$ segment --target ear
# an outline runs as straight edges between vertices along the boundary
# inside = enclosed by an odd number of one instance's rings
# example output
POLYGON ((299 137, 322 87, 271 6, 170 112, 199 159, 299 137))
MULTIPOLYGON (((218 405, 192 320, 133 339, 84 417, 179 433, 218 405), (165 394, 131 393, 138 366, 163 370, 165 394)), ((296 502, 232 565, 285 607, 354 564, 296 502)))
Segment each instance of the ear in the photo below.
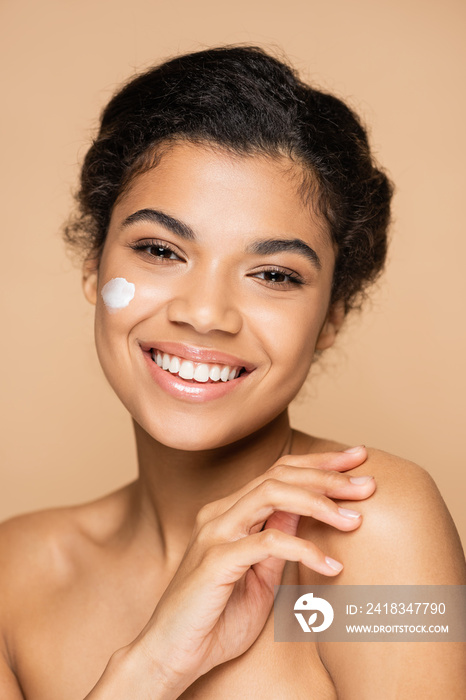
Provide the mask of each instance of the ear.
POLYGON ((95 305, 97 300, 98 274, 98 260, 94 257, 89 257, 84 261, 83 268, 82 284, 85 297, 91 304, 95 305))
POLYGON ((343 301, 338 301, 330 307, 327 316, 319 334, 316 345, 316 350, 322 351, 330 347, 334 344, 337 334, 343 323, 345 316, 345 311, 343 301))

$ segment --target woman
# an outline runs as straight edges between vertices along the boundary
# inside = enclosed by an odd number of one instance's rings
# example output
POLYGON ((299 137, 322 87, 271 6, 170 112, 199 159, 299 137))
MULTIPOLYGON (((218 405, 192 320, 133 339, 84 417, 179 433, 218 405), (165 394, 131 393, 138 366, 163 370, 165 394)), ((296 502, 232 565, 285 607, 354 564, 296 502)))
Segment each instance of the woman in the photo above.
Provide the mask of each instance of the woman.
POLYGON ((305 86, 288 67, 256 48, 227 47, 179 57, 134 79, 115 96, 104 111, 100 131, 84 161, 79 196, 80 214, 66 228, 66 238, 84 252, 84 296, 96 307, 96 345, 108 381, 133 417, 139 461, 139 479, 117 492, 87 505, 24 516, 5 523, 1 532, 1 696, 4 700, 170 698, 348 698, 461 697, 460 645, 450 644, 273 644, 273 597, 276 584, 459 584, 465 581, 464 559, 454 525, 433 482, 421 468, 381 452, 309 436, 290 429, 287 408, 303 384, 315 355, 332 345, 347 313, 361 301, 363 291, 384 266, 391 186, 372 160, 365 132, 356 117, 341 101, 305 86))

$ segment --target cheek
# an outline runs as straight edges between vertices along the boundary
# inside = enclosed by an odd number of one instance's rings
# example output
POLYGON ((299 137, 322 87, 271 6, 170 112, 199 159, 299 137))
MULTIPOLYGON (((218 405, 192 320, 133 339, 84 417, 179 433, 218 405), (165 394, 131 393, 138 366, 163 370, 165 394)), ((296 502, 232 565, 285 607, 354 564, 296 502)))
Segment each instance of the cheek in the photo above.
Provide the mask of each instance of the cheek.
POLYGON ((147 331, 146 325, 157 324, 160 319, 160 315, 165 307, 169 296, 169 290, 167 285, 155 285, 153 279, 135 274, 125 276, 117 276, 109 278, 102 275, 102 285, 98 291, 95 318, 95 334, 97 350, 101 363, 107 376, 111 371, 112 363, 118 372, 128 358, 125 349, 130 347, 133 335, 135 343, 140 329, 140 324, 144 324, 144 331, 147 331))
POLYGON ((107 281, 103 278, 104 283, 98 294, 97 305, 97 313, 102 320, 111 319, 117 325, 128 327, 131 323, 150 314, 156 313, 158 308, 169 298, 169 285, 163 284, 156 285, 150 277, 132 274, 128 280, 124 277, 113 277, 107 281))
POLYGON ((133 299, 135 295, 135 284, 122 277, 117 277, 110 280, 101 288, 101 296, 105 306, 110 313, 114 313, 119 310, 126 308, 133 299))
POLYGON ((325 317, 325 306, 317 300, 308 299, 303 303, 293 303, 276 305, 263 308, 255 328, 260 333, 273 365, 291 370, 295 373, 303 372, 306 376, 314 354, 315 348, 321 325, 325 317))

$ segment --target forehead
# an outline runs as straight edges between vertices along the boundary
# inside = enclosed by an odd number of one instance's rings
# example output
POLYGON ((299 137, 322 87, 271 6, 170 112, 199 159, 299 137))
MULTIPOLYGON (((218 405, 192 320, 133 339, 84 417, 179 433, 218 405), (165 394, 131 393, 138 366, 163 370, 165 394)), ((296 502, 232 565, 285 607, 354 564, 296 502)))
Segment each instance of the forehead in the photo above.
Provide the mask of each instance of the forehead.
POLYGON ((221 224, 231 233, 251 233, 293 230, 293 234, 318 240, 322 246, 332 248, 326 220, 314 210, 312 193, 314 189, 312 178, 301 165, 284 156, 269 156, 264 154, 244 155, 233 153, 213 144, 198 144, 183 141, 168 145, 158 160, 157 165, 135 176, 130 185, 115 205, 112 219, 122 220, 138 209, 156 206, 167 209, 167 213, 181 216, 197 229, 202 230, 221 224))

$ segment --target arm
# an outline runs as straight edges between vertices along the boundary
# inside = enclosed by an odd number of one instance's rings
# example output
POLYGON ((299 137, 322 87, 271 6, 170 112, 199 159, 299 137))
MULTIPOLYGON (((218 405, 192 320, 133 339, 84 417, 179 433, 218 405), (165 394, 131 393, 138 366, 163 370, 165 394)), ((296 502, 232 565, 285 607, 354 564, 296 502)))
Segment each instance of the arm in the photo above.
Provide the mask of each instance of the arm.
POLYGON ((0 697, 4 700, 24 700, 24 697, 21 691, 17 680, 14 674, 11 670, 3 654, 0 654, 0 697))
MULTIPOLYGON (((373 452, 364 467, 365 472, 375 474, 378 488, 373 498, 358 504, 365 517, 361 528, 343 539, 323 526, 313 540, 337 558, 343 557, 345 568, 337 580, 323 580, 318 582, 336 584, 390 584, 449 585, 466 583, 465 562, 458 535, 450 515, 431 477, 423 470, 415 465, 379 452, 373 452)), ((466 696, 466 669, 464 644, 450 642, 408 643, 365 642, 361 643, 319 643, 319 653, 336 687, 339 700, 401 700, 411 698, 460 700, 466 696)))
POLYGON ((295 535, 300 514, 316 518, 348 533, 360 526, 360 520, 342 515, 333 499, 346 497, 353 501, 368 498, 375 489, 374 480, 354 485, 346 475, 334 473, 353 468, 365 460, 366 454, 363 449, 359 454, 334 453, 325 455, 285 456, 264 474, 230 496, 205 506, 199 513, 190 544, 176 573, 158 604, 150 621, 134 642, 114 654, 103 675, 85 700, 101 700, 133 697, 139 700, 174 700, 198 678, 212 668, 240 655, 249 648, 259 635, 269 615, 273 601, 274 585, 279 583, 285 561, 298 561, 327 577, 334 577, 342 567, 327 562, 324 551, 295 535))

